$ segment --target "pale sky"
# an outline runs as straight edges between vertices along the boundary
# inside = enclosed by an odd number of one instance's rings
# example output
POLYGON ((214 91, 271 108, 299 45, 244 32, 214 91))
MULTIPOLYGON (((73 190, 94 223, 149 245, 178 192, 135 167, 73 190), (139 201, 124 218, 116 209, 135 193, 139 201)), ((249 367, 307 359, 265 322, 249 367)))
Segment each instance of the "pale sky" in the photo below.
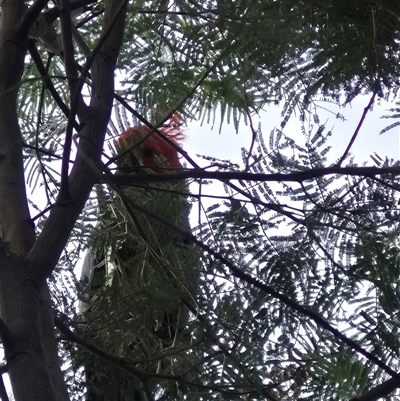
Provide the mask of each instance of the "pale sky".
MULTIPOLYGON (((241 147, 249 148, 252 135, 250 128, 242 123, 237 134, 232 122, 229 126, 225 123, 219 135, 219 119, 214 126, 205 123, 201 126, 200 122, 189 122, 186 132, 187 138, 184 142, 183 147, 192 157, 197 153, 227 159, 241 164, 241 147)), ((397 120, 391 119, 382 119, 381 115, 390 115, 389 109, 395 105, 382 101, 380 105, 375 103, 372 111, 368 112, 362 127, 352 148, 351 152, 355 157, 355 161, 360 164, 366 160, 368 165, 374 165, 369 156, 375 152, 383 158, 387 156, 396 160, 400 159, 399 128, 397 127, 381 135, 379 134, 382 129, 397 120)), ((339 108, 332 103, 322 102, 316 103, 323 108, 317 108, 321 123, 325 123, 326 131, 331 130, 332 134, 330 142, 332 149, 327 159, 332 163, 343 154, 362 116, 364 109, 369 103, 370 97, 360 96, 344 108, 339 108), (336 118, 338 112, 345 116, 346 122, 336 118)), ((266 107, 261 114, 253 119, 253 124, 256 130, 260 121, 265 142, 268 143, 269 134, 274 127, 280 127, 281 118, 281 106, 266 107)), ((298 115, 293 115, 284 129, 284 133, 296 140, 302 141, 301 123, 298 115)), ((207 162, 199 160, 199 164, 204 166, 207 162)))

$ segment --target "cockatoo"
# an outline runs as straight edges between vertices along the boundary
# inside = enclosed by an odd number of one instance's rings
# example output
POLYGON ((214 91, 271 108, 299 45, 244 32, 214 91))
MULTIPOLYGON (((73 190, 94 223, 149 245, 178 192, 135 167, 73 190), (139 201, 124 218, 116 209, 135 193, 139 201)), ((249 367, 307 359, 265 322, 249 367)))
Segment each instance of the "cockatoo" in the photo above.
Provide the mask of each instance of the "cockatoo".
MULTIPOLYGON (((91 249, 85 259, 83 271, 88 287, 85 292, 86 300, 83 315, 84 335, 87 340, 113 355, 130 362, 136 367, 145 371, 162 374, 171 374, 179 370, 179 351, 190 347, 190 319, 187 304, 195 305, 198 277, 199 255, 197 247, 163 222, 135 208, 136 204, 186 231, 190 231, 188 192, 187 182, 180 179, 156 184, 124 187, 123 191, 130 207, 128 212, 119 197, 111 191, 99 190, 99 224, 92 237, 91 249)), ((124 131, 116 141, 116 157, 119 171, 126 174, 160 174, 182 168, 177 150, 146 126, 140 125, 124 131)), ((173 393, 177 391, 174 383, 165 383, 161 386, 150 382, 141 382, 118 368, 90 354, 83 360, 87 377, 87 401, 125 401, 147 400, 149 393, 168 394, 169 399, 174 399, 173 393)), ((160 128, 161 133, 176 145, 183 139, 183 132, 173 119, 171 126, 160 128)))

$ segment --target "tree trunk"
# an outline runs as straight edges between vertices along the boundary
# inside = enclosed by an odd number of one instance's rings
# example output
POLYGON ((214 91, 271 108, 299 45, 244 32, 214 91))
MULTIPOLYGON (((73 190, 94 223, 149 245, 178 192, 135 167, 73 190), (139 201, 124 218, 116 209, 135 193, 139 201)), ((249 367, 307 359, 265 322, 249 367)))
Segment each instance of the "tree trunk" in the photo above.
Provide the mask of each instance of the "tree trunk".
POLYGON ((24 258, 30 250, 35 240, 34 230, 30 219, 25 188, 24 175, 24 169, 22 157, 22 140, 19 128, 16 103, 20 82, 24 67, 24 59, 27 48, 28 34, 21 34, 19 25, 25 10, 24 2, 19 0, 14 2, 4 0, 2 8, 2 17, 0 57, 0 194, 0 236, 9 246, 11 251, 24 258))
POLYGON ((0 56, 0 334, 4 349, 15 401, 65 401, 69 399, 60 366, 54 330, 53 313, 50 295, 46 280, 53 271, 77 219, 98 176, 89 163, 99 166, 105 132, 111 111, 114 90, 113 81, 115 64, 122 41, 124 28, 124 0, 106 0, 103 33, 107 35, 92 64, 93 96, 90 109, 82 111, 84 126, 80 133, 85 139, 80 141, 78 155, 69 180, 70 196, 64 204, 54 205, 43 229, 35 242, 35 232, 30 218, 25 187, 22 153, 22 139, 18 124, 17 101, 24 65, 30 27, 48 1, 36 0, 27 12, 24 0, 4 0, 2 4, 0 56), (118 21, 113 20, 118 10, 121 16, 118 21))
POLYGON ((1 315, 4 324, 2 336, 7 364, 15 399, 19 401, 26 401, 34 399, 38 401, 61 400, 69 400, 64 385, 53 381, 56 377, 62 377, 55 344, 54 329, 52 325, 42 323, 47 321, 49 310, 49 297, 48 288, 45 282, 39 283, 30 276, 30 270, 22 259, 10 253, 7 255, 3 248, 0 253, 1 315))

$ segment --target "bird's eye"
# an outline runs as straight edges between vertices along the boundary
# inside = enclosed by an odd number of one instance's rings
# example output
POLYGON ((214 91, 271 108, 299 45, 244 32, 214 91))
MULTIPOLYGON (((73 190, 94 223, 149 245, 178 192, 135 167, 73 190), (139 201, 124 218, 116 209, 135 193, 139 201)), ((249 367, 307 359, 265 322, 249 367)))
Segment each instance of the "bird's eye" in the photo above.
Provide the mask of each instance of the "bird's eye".
POLYGON ((144 157, 149 158, 154 156, 154 150, 150 148, 146 148, 143 153, 144 157))

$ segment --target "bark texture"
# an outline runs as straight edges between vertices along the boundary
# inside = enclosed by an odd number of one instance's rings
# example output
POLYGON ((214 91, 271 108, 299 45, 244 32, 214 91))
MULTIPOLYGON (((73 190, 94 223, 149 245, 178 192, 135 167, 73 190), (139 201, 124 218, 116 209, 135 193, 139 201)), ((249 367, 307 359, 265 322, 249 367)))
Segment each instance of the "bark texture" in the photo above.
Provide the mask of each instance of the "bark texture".
POLYGON ((60 367, 54 329, 53 312, 50 295, 46 280, 54 269, 76 221, 98 177, 92 168, 90 162, 98 165, 112 105, 114 86, 114 68, 123 37, 125 0, 106 0, 102 42, 91 62, 93 96, 90 107, 82 107, 77 110, 82 126, 78 154, 69 178, 69 195, 67 199, 63 198, 51 211, 43 229, 36 240, 27 205, 22 154, 22 140, 18 124, 17 97, 23 71, 30 27, 48 1, 38 0, 29 8, 20 0, 3 0, 2 5, 2 27, 0 47, 0 319, 0 333, 4 348, 14 395, 16 401, 65 401, 69 399, 60 367), (114 19, 118 12, 119 18, 114 19))

